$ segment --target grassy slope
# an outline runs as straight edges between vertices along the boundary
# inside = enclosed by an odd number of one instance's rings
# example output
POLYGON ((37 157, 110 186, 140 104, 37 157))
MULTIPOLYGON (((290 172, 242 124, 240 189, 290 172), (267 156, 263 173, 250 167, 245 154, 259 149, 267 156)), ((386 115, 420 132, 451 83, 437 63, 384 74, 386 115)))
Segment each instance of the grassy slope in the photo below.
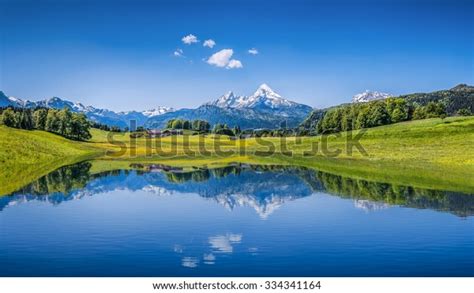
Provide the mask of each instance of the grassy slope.
MULTIPOLYGON (((361 139, 361 143, 369 155, 365 157, 355 149, 352 155, 347 154, 345 144, 347 134, 343 133, 340 137, 329 137, 329 150, 339 148, 344 152, 336 158, 327 158, 319 151, 316 156, 306 157, 302 155, 304 151, 310 150, 312 144, 320 141, 321 137, 287 138, 288 148, 296 154, 291 157, 276 155, 265 157, 253 155, 256 150, 266 151, 269 147, 259 145, 255 139, 233 141, 226 137, 217 138, 213 136, 202 138, 195 136, 188 136, 190 150, 196 151, 204 147, 212 152, 209 156, 187 156, 182 147, 184 137, 169 137, 159 140, 162 149, 168 151, 175 147, 179 156, 169 157, 160 156, 155 149, 147 155, 146 140, 138 139, 134 148, 127 148, 127 152, 112 159, 123 161, 144 162, 153 162, 181 166, 218 166, 231 162, 254 163, 295 164, 317 168, 328 172, 378 181, 410 185, 414 184, 419 187, 452 190, 474 193, 474 122, 474 117, 451 117, 446 119, 431 119, 408 122, 368 129, 361 139), (218 143, 222 150, 235 150, 245 147, 247 153, 228 156, 217 156, 213 150, 212 145, 218 143)), ((109 149, 114 147, 107 143, 104 132, 95 132, 93 141, 98 146, 109 149)), ((129 144, 128 134, 117 134, 114 138, 129 144)), ((274 143, 279 151, 280 138, 264 138, 274 143)))
POLYGON ((64 165, 73 163, 102 154, 102 150, 93 147, 87 143, 75 142, 50 133, 39 131, 31 131, 15 129, 0 125, 0 194, 7 194, 14 191, 28 183, 64 165))
MULTIPOLYGON (((305 157, 301 154, 310 149, 312 144, 320 141, 321 137, 287 138, 288 148, 296 154, 290 157, 279 154, 267 157, 253 155, 256 150, 267 151, 269 147, 260 145, 255 138, 235 141, 223 136, 178 136, 152 140, 153 146, 159 141, 162 151, 157 153, 156 147, 150 151, 144 138, 137 139, 135 145, 131 147, 129 134, 114 134, 114 139, 126 144, 126 152, 116 156, 102 156, 100 161, 93 163, 93 172, 118 168, 127 168, 130 162, 157 163, 179 166, 201 166, 218 167, 230 162, 276 164, 294 164, 317 168, 327 172, 370 180, 409 185, 426 188, 441 189, 474 193, 474 117, 452 117, 444 120, 434 119, 407 122, 369 129, 360 140, 369 156, 364 156, 355 150, 352 156, 345 153, 346 134, 329 138, 329 149, 341 148, 344 152, 336 158, 325 157, 319 151, 315 156, 305 157), (246 153, 227 156, 219 156, 214 152, 216 143, 224 151, 243 149, 245 147, 246 153), (188 140, 189 150, 194 151, 205 148, 211 154, 188 156, 183 148, 183 140, 188 140), (174 148, 177 150, 177 156, 169 157, 159 155, 174 148)), ((87 143, 73 142, 52 134, 38 131, 24 131, 0 126, 0 194, 6 194, 43 175, 63 165, 79 161, 112 150, 119 151, 119 147, 108 142, 106 132, 92 129, 93 139, 87 143)), ((277 147, 277 153, 280 152, 280 138, 263 138, 267 142, 273 142, 277 147)))

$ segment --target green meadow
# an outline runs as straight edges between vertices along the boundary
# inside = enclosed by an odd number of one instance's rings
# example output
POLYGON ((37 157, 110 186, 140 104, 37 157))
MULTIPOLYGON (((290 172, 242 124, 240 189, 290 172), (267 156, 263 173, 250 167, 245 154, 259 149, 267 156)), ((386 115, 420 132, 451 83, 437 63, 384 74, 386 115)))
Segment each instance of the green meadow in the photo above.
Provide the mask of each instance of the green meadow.
POLYGON ((42 131, 15 129, 0 125, 0 194, 7 194, 35 180, 64 165, 70 164, 100 156, 104 151, 94 147, 88 143, 81 143, 69 140, 57 135, 42 131))
POLYGON ((74 142, 46 132, 21 130, 0 126, 0 161, 1 167, 0 194, 7 194, 61 166, 89 159, 94 159, 92 170, 99 172, 106 170, 129 168, 132 163, 151 164, 162 164, 183 167, 203 167, 214 168, 233 163, 295 165, 319 169, 326 172, 373 181, 415 186, 424 188, 446 190, 474 193, 474 116, 427 119, 405 122, 363 130, 359 142, 364 152, 355 147, 348 147, 347 141, 357 136, 359 132, 337 134, 326 137, 295 137, 277 138, 273 137, 238 139, 216 135, 194 135, 188 132, 184 135, 149 139, 142 137, 134 139, 127 133, 109 133, 92 128, 92 139, 87 142, 74 142), (336 151, 340 152, 337 156, 331 155, 336 151))

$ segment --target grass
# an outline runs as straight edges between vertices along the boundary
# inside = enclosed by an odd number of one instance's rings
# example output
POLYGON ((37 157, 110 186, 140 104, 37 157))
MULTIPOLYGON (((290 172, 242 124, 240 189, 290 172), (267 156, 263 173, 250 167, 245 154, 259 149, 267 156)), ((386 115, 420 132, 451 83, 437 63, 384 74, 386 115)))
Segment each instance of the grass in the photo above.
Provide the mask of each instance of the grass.
MULTIPOLYGON (((368 155, 365 156, 354 148, 352 154, 348 154, 346 144, 349 133, 342 133, 337 136, 329 136, 327 145, 329 150, 341 149, 341 154, 335 158, 325 156, 321 150, 321 137, 286 138, 287 150, 292 152, 293 156, 289 157, 282 155, 281 138, 263 138, 264 143, 271 142, 275 147, 275 154, 271 156, 256 155, 257 151, 268 154, 268 147, 259 143, 258 139, 233 140, 225 136, 188 136, 168 137, 150 141, 152 147, 147 147, 147 139, 139 138, 132 144, 127 134, 116 134, 113 139, 128 145, 124 153, 118 153, 117 157, 107 156, 102 159, 108 160, 147 163, 158 163, 179 166, 198 166, 217 167, 231 162, 273 164, 290 164, 306 166, 337 174, 369 180, 409 185, 426 188, 458 191, 474 193, 474 117, 451 117, 444 119, 430 119, 406 122, 369 129, 362 136, 360 142, 368 155), (197 151, 204 148, 211 151, 206 155, 187 155, 183 146, 186 139, 189 151, 197 151), (311 146, 317 143, 320 147, 314 156, 303 156, 304 152, 311 150, 311 146), (223 151, 233 151, 234 155, 218 156, 214 150, 217 146, 223 151), (171 157, 164 155, 174 149, 176 155, 171 157), (161 151, 156 150, 156 144, 160 145, 161 151), (241 154, 237 151, 244 149, 245 153, 241 154)), ((119 151, 119 146, 108 144, 104 133, 95 133, 93 142, 106 149, 119 151)), ((353 137, 358 133, 352 133, 353 137)))
MULTIPOLYGON (((227 136, 209 135, 188 135, 151 139, 139 138, 132 141, 128 133, 113 133, 114 144, 110 143, 108 138, 111 134, 96 129, 92 130, 93 137, 90 142, 84 143, 73 142, 45 132, 16 130, 4 127, 0 128, 0 163, 10 179, 9 188, 0 188, 0 195, 32 178, 58 167, 69 159, 77 161, 85 157, 95 157, 100 160, 94 163, 92 169, 96 172, 109 169, 129 167, 130 163, 157 163, 185 167, 218 167, 233 162, 260 164, 285 164, 305 166, 340 175, 374 181, 416 186, 422 188, 439 189, 474 193, 474 117, 452 117, 444 119, 430 119, 406 122, 369 129, 362 136, 360 142, 368 155, 361 154, 355 147, 352 155, 347 152, 346 142, 350 134, 344 133, 328 138, 327 146, 329 150, 341 149, 341 154, 335 158, 326 156, 321 152, 322 137, 310 137, 286 138, 286 148, 281 147, 281 138, 272 138, 233 140, 227 136), (31 170, 30 166, 43 166, 41 171, 30 171, 31 175, 24 176, 25 170, 31 170), (316 143, 320 149, 312 155, 305 155, 316 143), (275 146, 275 153, 269 157, 269 144, 275 146), (233 154, 219 155, 218 150, 233 154), (285 151, 291 151, 293 156, 284 155, 285 151), (204 150, 208 153, 189 154, 204 150), (10 142, 3 142, 9 138, 10 142)), ((0 185, 5 180, 0 179, 0 185)))
POLYGON ((90 145, 92 144, 72 141, 50 133, 42 131, 32 131, 16 129, 11 128, 0 125, 0 194, 8 194, 64 165, 70 164, 101 155, 104 151, 90 145))

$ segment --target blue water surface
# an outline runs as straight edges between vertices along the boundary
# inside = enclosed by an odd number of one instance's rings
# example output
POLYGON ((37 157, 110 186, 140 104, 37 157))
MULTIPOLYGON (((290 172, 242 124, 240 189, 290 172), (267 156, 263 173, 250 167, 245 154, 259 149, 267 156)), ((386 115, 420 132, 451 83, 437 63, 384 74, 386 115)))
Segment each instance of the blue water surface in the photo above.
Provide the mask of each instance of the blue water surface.
POLYGON ((213 170, 177 171, 148 168, 132 171, 118 171, 90 174, 90 163, 86 162, 58 170, 14 193, 0 198, 0 276, 474 276, 474 195, 453 192, 427 190, 341 177, 308 169, 285 167, 234 166, 213 170))

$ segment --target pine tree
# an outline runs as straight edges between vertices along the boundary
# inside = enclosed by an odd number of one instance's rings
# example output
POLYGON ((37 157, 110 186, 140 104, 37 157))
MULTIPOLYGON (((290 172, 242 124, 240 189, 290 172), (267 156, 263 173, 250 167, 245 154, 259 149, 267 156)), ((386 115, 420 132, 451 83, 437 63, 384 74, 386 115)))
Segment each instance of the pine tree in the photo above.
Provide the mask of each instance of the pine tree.
POLYGON ((46 125, 46 121, 48 112, 46 109, 38 109, 34 111, 33 116, 33 120, 34 128, 35 128, 39 130, 44 130, 46 125))
POLYGON ((14 112, 10 107, 3 112, 2 119, 2 123, 6 126, 11 127, 15 127, 15 114, 14 112))

